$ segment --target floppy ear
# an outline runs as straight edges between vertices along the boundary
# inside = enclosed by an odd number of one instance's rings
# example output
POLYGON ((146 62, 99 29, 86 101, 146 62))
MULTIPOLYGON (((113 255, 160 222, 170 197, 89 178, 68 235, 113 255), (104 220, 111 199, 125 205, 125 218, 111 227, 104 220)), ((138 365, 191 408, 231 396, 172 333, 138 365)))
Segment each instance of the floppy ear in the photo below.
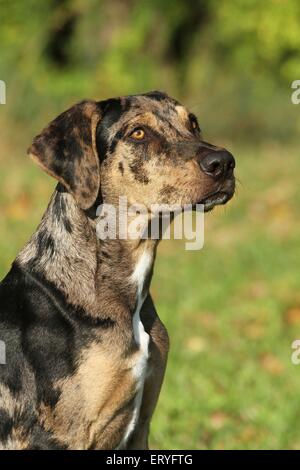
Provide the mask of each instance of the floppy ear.
POLYGON ((84 101, 75 105, 60 115, 49 124, 34 140, 28 152, 31 158, 49 174, 62 183, 73 196, 82 209, 87 209, 91 207, 96 200, 100 187, 100 165, 96 147, 96 130, 100 117, 100 110, 96 102, 90 101, 84 101))

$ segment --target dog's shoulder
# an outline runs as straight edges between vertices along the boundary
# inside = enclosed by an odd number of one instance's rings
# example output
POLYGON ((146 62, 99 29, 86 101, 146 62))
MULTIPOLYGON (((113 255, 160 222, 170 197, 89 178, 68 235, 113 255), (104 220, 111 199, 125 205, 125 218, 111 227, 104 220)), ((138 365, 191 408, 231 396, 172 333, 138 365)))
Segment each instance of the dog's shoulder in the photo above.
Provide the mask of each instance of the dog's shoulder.
MULTIPOLYGON (((67 303, 63 294, 60 290, 40 274, 29 272, 25 270, 15 262, 10 271, 0 285, 0 339, 6 344, 6 360, 11 364, 7 369, 12 370, 12 360, 16 355, 19 363, 26 360, 40 384, 47 376, 47 380, 54 381, 72 374, 76 366, 76 356, 80 351, 84 343, 89 342, 93 329, 82 325, 84 313, 79 310, 75 316, 76 308, 67 303), (81 330, 83 334, 79 334, 81 330)), ((48 390, 46 385, 43 394, 48 390)))
MULTIPOLYGON (((38 366, 39 359, 45 352, 45 346, 49 340, 46 333, 47 329, 38 327, 43 324, 42 311, 47 303, 39 286, 14 263, 10 271, 0 284, 0 339, 2 350, 0 369, 0 449, 53 448, 63 447, 40 425, 38 417, 38 409, 39 403, 43 398, 43 391, 46 387, 46 383, 39 379, 42 367, 46 364, 45 360, 38 366)), ((49 400, 54 399, 50 386, 47 396, 49 400)), ((49 318, 44 323, 49 325, 49 318)))

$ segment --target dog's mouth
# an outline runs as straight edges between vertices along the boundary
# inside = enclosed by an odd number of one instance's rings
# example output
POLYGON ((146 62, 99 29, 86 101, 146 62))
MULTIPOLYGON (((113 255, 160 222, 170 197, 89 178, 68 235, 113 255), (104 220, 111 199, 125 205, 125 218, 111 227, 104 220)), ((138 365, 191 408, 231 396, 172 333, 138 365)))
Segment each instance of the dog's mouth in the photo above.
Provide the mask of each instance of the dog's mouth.
POLYGON ((201 199, 198 203, 198 204, 202 204, 204 207, 204 211, 207 212, 211 211, 216 205, 223 205, 227 203, 233 196, 235 191, 235 187, 234 183, 233 183, 230 188, 223 188, 208 195, 201 199))
POLYGON ((234 193, 230 194, 229 193, 221 191, 207 197, 200 201, 200 204, 203 204, 205 212, 207 212, 211 210, 217 205, 222 205, 226 204, 232 197, 234 193))

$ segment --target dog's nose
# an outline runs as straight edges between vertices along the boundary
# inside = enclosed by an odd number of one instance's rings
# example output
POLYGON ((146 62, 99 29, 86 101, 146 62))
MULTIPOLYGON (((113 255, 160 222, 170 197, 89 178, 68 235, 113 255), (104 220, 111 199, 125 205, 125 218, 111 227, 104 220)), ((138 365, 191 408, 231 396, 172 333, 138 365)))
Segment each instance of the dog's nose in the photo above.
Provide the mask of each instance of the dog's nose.
POLYGON ((235 162, 234 158, 230 152, 224 150, 212 152, 205 156, 200 162, 200 166, 203 172, 208 175, 216 179, 226 178, 231 176, 235 167, 235 162))

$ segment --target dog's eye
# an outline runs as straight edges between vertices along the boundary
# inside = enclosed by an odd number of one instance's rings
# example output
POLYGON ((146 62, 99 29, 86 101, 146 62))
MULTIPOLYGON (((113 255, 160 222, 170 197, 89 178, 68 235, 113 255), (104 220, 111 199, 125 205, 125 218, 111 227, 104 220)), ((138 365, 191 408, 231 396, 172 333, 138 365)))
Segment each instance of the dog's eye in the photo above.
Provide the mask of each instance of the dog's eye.
POLYGON ((145 131, 141 128, 138 128, 134 130, 130 135, 130 137, 136 140, 140 140, 139 141, 144 139, 145 135, 145 131))

